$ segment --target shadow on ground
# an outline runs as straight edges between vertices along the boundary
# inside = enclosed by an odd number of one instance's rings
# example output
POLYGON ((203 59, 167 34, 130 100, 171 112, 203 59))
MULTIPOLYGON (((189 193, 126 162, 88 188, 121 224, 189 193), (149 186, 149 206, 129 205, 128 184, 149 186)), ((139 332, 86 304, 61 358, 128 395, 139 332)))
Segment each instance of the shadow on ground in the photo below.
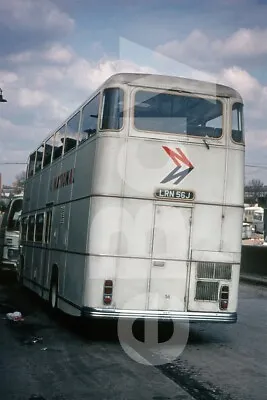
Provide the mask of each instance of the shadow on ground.
MULTIPOLYGON (((69 316, 61 312, 53 313, 49 310, 47 303, 41 299, 34 293, 25 288, 21 288, 18 284, 14 273, 3 271, 0 274, 0 283, 1 287, 0 298, 0 313, 2 316, 7 313, 16 311, 20 311, 25 318, 25 323, 21 325, 20 329, 29 335, 32 331, 36 332, 40 328, 44 329, 46 324, 31 324, 27 322, 27 317, 33 315, 44 314, 48 316, 57 326, 67 330, 78 336, 83 340, 87 341, 106 342, 118 342, 117 321, 92 321, 69 316)), ((227 333, 222 336, 222 331, 212 324, 200 324, 196 323, 191 325, 189 330, 188 324, 178 324, 174 339, 171 345, 183 345, 186 337, 187 346, 205 346, 209 343, 226 343, 229 341, 227 333)), ((145 343, 146 330, 158 329, 158 343, 166 343, 172 338, 174 331, 174 326, 172 322, 160 322, 157 327, 154 322, 132 321, 132 327, 133 335, 139 341, 145 343)), ((129 322, 122 322, 121 329, 129 329, 129 322)))

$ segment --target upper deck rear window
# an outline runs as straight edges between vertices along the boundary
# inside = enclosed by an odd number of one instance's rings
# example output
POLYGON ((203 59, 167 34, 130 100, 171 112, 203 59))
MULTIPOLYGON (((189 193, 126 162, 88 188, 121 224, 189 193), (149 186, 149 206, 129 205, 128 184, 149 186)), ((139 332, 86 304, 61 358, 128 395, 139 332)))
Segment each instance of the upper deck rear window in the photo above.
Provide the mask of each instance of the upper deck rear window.
POLYGON ((149 131, 204 137, 219 138, 222 136, 222 124, 223 106, 221 101, 217 99, 208 99, 199 97, 176 94, 162 93, 141 90, 135 93, 134 118, 135 129, 149 131))

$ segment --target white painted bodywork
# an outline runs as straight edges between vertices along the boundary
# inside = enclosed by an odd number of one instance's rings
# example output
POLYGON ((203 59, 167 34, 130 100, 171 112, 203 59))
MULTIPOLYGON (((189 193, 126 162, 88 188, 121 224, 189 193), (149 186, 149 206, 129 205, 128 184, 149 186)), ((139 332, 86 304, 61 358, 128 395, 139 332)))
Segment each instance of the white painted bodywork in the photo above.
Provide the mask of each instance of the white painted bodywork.
POLYGON ((252 237, 252 233, 253 233, 252 229, 252 225, 248 223, 243 223, 242 239, 251 239, 252 237))
POLYGON ((30 246, 24 243, 23 248, 25 284, 47 299, 50 286, 52 265, 57 265, 59 269, 59 307, 68 312, 85 312, 94 317, 116 316, 119 312, 127 316, 188 318, 194 320, 226 320, 236 313, 237 305, 242 233, 244 173, 244 145, 234 143, 231 139, 231 106, 235 101, 242 102, 238 94, 231 89, 207 83, 173 78, 121 74, 110 80, 102 87, 114 86, 123 88, 125 95, 125 120, 123 129, 118 132, 100 131, 86 142, 28 180, 25 187, 24 217, 38 210, 44 210, 52 203, 53 219, 50 245, 30 246), (218 95, 227 110, 223 117, 224 133, 221 139, 207 139, 209 150, 202 138, 163 134, 158 132, 140 132, 135 129, 129 110, 132 106, 134 85, 168 89, 174 87, 207 96, 218 95), (196 270, 198 262, 227 263, 232 265, 231 281, 219 280, 219 285, 228 284, 230 289, 229 305, 227 311, 220 311, 218 301, 195 301, 196 281, 196 270), (173 160, 164 152, 163 145, 174 151, 179 148, 195 167, 179 185, 160 183, 175 166, 173 160), (155 198, 155 191, 160 190, 194 191, 195 197, 192 201, 155 198), (74 184, 52 191, 47 189, 54 177, 73 168, 75 172, 74 184), (113 281, 113 296, 111 305, 103 305, 103 283, 107 278, 113 281), (60 221, 63 211, 65 218, 60 221))

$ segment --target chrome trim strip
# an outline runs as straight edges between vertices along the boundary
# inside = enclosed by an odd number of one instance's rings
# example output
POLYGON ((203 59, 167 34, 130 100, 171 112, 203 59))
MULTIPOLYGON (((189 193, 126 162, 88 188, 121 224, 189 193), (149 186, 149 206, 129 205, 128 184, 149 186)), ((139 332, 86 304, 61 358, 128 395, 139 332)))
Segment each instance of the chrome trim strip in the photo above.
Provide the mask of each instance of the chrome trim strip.
POLYGON ((157 320, 168 321, 173 320, 173 321, 196 322, 217 322, 232 323, 236 323, 237 319, 237 312, 183 312, 167 311, 125 310, 117 310, 109 308, 96 308, 84 307, 82 310, 82 314, 84 317, 104 319, 116 319, 120 318, 127 319, 140 319, 157 320))
POLYGON ((12 261, 2 261, 2 264, 0 266, 0 271, 3 270, 11 269, 12 270, 17 271, 17 263, 12 261))
MULTIPOLYGON (((245 209, 244 208, 243 204, 221 203, 209 203, 205 201, 193 201, 195 202, 191 205, 185 202, 186 203, 179 203, 180 207, 181 206, 193 207, 195 204, 213 206, 217 206, 221 207, 223 205, 226 207, 232 207, 241 209, 245 209)), ((116 198, 121 199, 122 197, 119 195, 114 195, 106 193, 102 194, 90 194, 82 197, 78 199, 76 199, 54 203, 54 206, 58 206, 66 204, 72 202, 77 202, 77 201, 89 198, 97 197, 116 198)), ((172 203, 165 200, 166 201, 157 199, 156 201, 155 197, 149 197, 137 196, 133 197, 129 196, 125 196, 122 198, 129 199, 131 199, 147 201, 155 201, 160 204, 165 204, 169 203, 173 205, 172 203)), ((45 210, 47 208, 44 206, 42 207, 36 208, 32 210, 30 211, 32 212, 26 211, 22 214, 22 218, 28 216, 32 213, 45 210)), ((217 147, 222 147, 226 148, 226 146, 222 146, 220 145, 217 147)), ((201 146, 201 142, 198 144, 201 146)), ((175 138, 174 141, 176 140, 175 138)), ((196 143, 195 141, 194 144, 196 143)), ((214 142, 213 145, 214 147, 214 142)), ((30 179, 33 177, 29 178, 30 179)))

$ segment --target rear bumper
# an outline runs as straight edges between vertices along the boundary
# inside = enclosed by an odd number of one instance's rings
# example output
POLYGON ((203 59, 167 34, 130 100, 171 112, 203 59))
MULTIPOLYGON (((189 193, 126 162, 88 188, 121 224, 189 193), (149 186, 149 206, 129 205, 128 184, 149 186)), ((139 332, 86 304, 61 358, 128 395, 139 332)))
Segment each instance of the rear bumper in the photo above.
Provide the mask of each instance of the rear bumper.
POLYGON ((0 270, 6 270, 17 271, 17 263, 16 261, 12 261, 4 259, 3 259, 1 264, 0 265, 0 270))
POLYGON ((17 270, 18 263, 19 257, 19 251, 17 247, 9 246, 4 246, 3 252, 0 269, 5 270, 17 270))
POLYGON ((183 312, 165 311, 161 311, 123 310, 117 310, 113 309, 95 308, 84 307, 82 310, 82 314, 84 317, 100 319, 130 319, 137 320, 135 319, 148 320, 170 321, 193 322, 208 322, 231 323, 236 323, 237 319, 237 313, 235 312, 231 313, 223 312, 214 313, 216 312, 183 312))

